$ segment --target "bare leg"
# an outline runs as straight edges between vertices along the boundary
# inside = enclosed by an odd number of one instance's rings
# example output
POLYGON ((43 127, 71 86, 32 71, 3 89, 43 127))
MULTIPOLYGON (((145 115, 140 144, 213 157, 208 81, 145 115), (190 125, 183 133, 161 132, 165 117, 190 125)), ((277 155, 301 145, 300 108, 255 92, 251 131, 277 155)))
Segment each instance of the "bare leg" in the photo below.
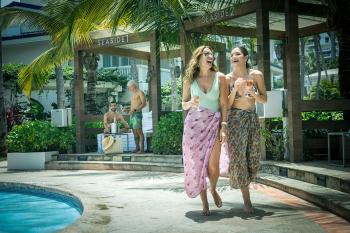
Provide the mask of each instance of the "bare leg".
POLYGON ((250 198, 249 186, 246 187, 242 188, 241 189, 241 190, 244 202, 244 211, 249 214, 252 213, 253 213, 253 208, 250 198))
POLYGON ((212 151, 210 156, 208 169, 208 173, 210 184, 210 191, 213 197, 216 206, 219 208, 222 206, 222 201, 219 195, 216 190, 216 186, 218 181, 219 175, 219 166, 220 154, 221 146, 219 141, 215 139, 215 143, 212 151))
POLYGON ((139 148, 140 148, 138 152, 137 153, 143 154, 144 152, 144 135, 142 129, 142 128, 140 129, 136 129, 137 135, 138 133, 139 141, 139 148))
POLYGON ((134 151, 131 151, 135 153, 138 152, 140 150, 139 143, 139 137, 137 131, 137 129, 133 129, 133 131, 132 129, 134 137, 136 148, 134 151))
POLYGON ((204 216, 209 216, 210 214, 209 206, 207 198, 207 190, 205 190, 201 192, 200 195, 202 203, 202 209, 203 207, 202 214, 204 216))

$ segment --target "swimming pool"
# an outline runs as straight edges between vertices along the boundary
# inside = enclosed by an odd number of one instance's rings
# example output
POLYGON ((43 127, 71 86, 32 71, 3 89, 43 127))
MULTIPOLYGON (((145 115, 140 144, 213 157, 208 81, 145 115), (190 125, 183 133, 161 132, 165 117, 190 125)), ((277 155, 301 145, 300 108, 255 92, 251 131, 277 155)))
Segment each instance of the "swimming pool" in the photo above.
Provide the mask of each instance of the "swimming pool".
POLYGON ((14 183, 4 183, 0 182, 0 233, 7 232, 24 232, 28 233, 55 232, 62 229, 75 222, 81 215, 83 211, 83 206, 79 199, 71 194, 49 188, 44 188, 37 186, 14 183))

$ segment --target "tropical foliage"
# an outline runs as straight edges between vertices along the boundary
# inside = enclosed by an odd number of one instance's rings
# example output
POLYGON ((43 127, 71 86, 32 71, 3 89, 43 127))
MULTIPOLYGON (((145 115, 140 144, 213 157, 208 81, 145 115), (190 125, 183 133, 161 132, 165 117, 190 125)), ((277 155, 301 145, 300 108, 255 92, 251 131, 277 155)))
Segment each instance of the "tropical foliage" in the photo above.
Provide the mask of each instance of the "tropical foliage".
MULTIPOLYGON (((172 85, 170 80, 169 82, 162 86, 161 89, 161 96, 162 106, 171 106, 172 96, 172 85)), ((178 78, 177 81, 177 93, 176 93, 178 101, 178 107, 180 110, 181 106, 182 90, 182 83, 181 78, 178 78)))
POLYGON ((14 126, 11 132, 7 136, 6 143, 8 147, 8 152, 32 152, 45 151, 56 150, 63 151, 68 149, 72 146, 75 141, 74 131, 72 127, 66 128, 59 128, 51 126, 51 123, 47 121, 29 121, 22 124, 14 126))
POLYGON ((182 145, 183 123, 183 119, 182 112, 173 112, 161 117, 156 130, 153 135, 152 140, 152 149, 153 153, 158 154, 182 154, 182 145))
POLYGON ((18 77, 18 75, 20 71, 24 66, 23 64, 13 63, 5 63, 7 64, 3 64, 2 67, 3 76, 5 81, 9 80, 13 80, 16 81, 18 77))

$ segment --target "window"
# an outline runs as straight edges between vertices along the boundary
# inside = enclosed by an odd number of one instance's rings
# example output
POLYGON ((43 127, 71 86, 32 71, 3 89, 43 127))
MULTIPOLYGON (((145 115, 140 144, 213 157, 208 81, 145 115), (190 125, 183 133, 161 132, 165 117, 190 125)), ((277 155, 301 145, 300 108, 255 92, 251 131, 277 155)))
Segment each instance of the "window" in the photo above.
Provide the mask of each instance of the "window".
POLYGON ((112 56, 112 66, 114 67, 118 67, 119 65, 119 57, 117 56, 112 56))
POLYGON ((103 55, 103 67, 111 67, 111 56, 109 55, 103 55))
POLYGON ((121 57, 121 66, 125 66, 129 65, 129 59, 126 57, 121 57))

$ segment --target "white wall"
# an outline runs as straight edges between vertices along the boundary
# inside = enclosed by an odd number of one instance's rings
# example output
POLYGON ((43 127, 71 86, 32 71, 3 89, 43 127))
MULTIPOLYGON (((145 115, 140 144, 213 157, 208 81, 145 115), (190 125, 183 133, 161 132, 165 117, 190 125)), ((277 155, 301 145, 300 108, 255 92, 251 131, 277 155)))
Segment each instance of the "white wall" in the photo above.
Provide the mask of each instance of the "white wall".
MULTIPOLYGON (((10 44, 9 41, 4 41, 3 44, 2 52, 3 56, 3 63, 19 63, 28 64, 30 63, 37 57, 42 53, 50 48, 50 44, 48 40, 43 40, 45 41, 39 41, 33 42, 26 44, 10 44)), ((13 43, 12 40, 11 43, 13 43)))

